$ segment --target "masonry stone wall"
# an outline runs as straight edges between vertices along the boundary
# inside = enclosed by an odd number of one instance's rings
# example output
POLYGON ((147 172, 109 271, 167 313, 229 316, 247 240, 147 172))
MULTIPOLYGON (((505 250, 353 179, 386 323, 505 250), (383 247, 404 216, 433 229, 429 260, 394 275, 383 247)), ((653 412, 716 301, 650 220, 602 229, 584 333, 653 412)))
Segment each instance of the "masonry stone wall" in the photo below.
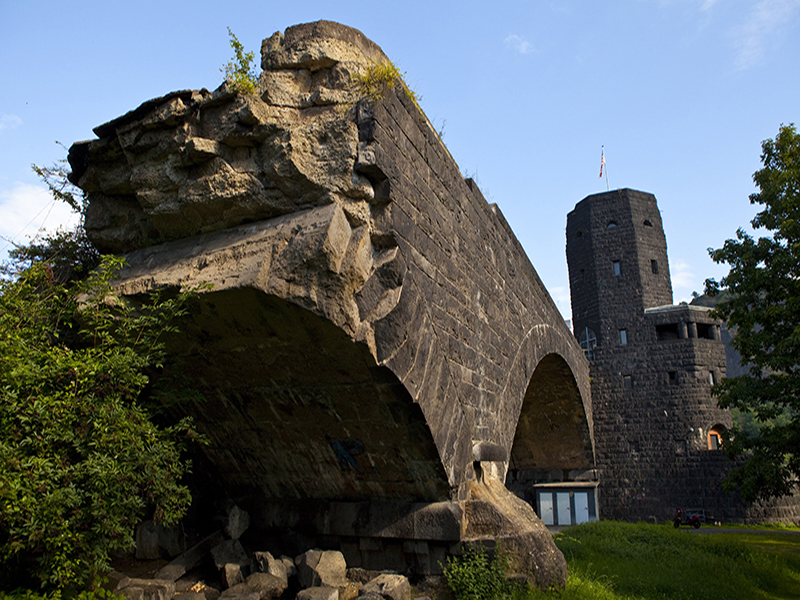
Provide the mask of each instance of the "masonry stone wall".
POLYGON ((391 205, 387 206, 398 247, 410 265, 398 309, 406 322, 405 329, 417 339, 397 350, 389 343, 383 345, 380 358, 391 356, 387 363, 421 403, 441 449, 472 453, 472 444, 459 447, 446 439, 464 428, 460 423, 471 423, 474 443, 487 442, 511 450, 531 377, 542 359, 554 354, 566 365, 567 377, 553 377, 554 381, 567 381, 567 390, 559 404, 573 418, 561 420, 546 439, 531 434, 543 458, 553 464, 574 463, 585 468, 592 468, 590 416, 576 399, 589 397, 588 383, 581 374, 582 357, 570 338, 563 337, 563 319, 528 260, 518 260, 525 253, 496 205, 488 204, 473 181, 464 179, 436 133, 407 94, 394 92, 371 109, 362 108, 358 121, 363 154, 374 157, 374 165, 381 173, 373 183, 378 187, 388 185, 391 205), (441 406, 459 407, 455 413, 441 413, 441 406), (417 355, 418 347, 425 349, 424 362, 417 355))
MULTIPOLYGON (((678 507, 704 508, 719 519, 732 517, 721 512, 723 495, 717 486, 728 469, 714 470, 721 463, 712 456, 723 451, 707 449, 710 429, 731 426, 730 413, 718 409, 711 393, 710 373, 725 374, 724 350, 720 342, 687 338, 667 341, 630 341, 626 347, 597 347, 592 367, 595 402, 595 428, 601 483, 600 491, 602 514, 608 518, 639 519, 655 517, 659 520, 669 519, 678 507)), ((671 315, 676 320, 711 320, 705 315, 696 315, 686 309, 680 309, 671 315)), ((642 330, 632 332, 634 339, 656 329, 653 319, 645 318, 642 330)))

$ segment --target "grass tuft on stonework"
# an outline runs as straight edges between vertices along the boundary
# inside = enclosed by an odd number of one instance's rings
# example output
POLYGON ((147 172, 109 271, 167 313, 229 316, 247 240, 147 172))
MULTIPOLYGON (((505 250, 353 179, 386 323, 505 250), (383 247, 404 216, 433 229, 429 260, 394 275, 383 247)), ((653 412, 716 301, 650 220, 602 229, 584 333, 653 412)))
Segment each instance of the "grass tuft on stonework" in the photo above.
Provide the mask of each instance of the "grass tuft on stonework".
POLYGON ((408 98, 412 101, 419 111, 423 112, 419 104, 420 97, 409 88, 405 81, 404 75, 392 61, 374 62, 363 75, 359 74, 353 75, 353 79, 357 87, 360 96, 368 99, 373 103, 381 100, 399 82, 408 98))

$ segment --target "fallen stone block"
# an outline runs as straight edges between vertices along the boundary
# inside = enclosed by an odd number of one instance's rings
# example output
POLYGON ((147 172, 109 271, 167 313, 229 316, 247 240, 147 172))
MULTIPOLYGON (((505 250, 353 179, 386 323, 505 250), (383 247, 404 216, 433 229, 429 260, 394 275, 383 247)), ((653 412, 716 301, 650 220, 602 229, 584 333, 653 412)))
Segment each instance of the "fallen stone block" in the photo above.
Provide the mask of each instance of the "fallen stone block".
POLYGON ((312 587, 301 590, 296 597, 297 600, 339 600, 339 592, 337 588, 322 586, 318 587, 312 587))
POLYGON ((252 590, 243 582, 225 590, 220 596, 218 600, 259 600, 259 593, 252 590))
POLYGON ((306 588, 324 586, 337 588, 347 586, 346 574, 347 566, 341 551, 325 551, 314 549, 304 553, 295 560, 301 587, 306 588))
POLYGON ((207 600, 206 595, 202 592, 186 591, 184 592, 177 593, 173 596, 173 600, 207 600))
POLYGON ((115 593, 124 595, 127 600, 171 600, 175 593, 175 585, 172 581, 148 579, 139 579, 126 577, 118 583, 115 589, 115 593))
POLYGON ((373 594, 377 594, 381 597, 387 600, 408 600, 411 596, 411 589, 409 579, 402 575, 384 573, 366 583, 361 589, 359 597, 362 597, 373 594))
MULTIPOLYGON (((253 557, 254 573, 268 573, 280 579, 287 585, 289 575, 286 564, 280 559, 276 559, 268 552, 254 552, 253 557)), ((292 561, 292 569, 295 570, 294 564, 292 561)))
POLYGON ((249 566, 250 561, 244 549, 238 540, 233 539, 224 541, 214 546, 210 551, 217 569, 221 569, 227 564, 236 564, 242 566, 249 566))
POLYGON ((363 584, 358 582, 348 581, 347 585, 343 587, 338 587, 339 593, 339 600, 355 600, 359 595, 360 590, 363 584))
POLYGON ((258 592, 261 600, 266 600, 279 597, 287 588, 287 581, 269 573, 252 573, 245 581, 245 585, 253 591, 258 592))
POLYGON ((169 563, 163 567, 156 573, 155 578, 161 580, 177 581, 181 577, 188 571, 198 566, 205 556, 216 546, 221 543, 224 539, 222 532, 218 531, 205 538, 169 563))
POLYGON ((242 567, 240 564, 230 563, 225 563, 221 569, 221 583, 226 589, 242 583, 245 581, 245 575, 242 567))
POLYGON ((291 578, 297 574, 297 570, 296 565, 294 560, 288 556, 282 555, 279 559, 284 565, 286 569, 287 578, 291 578))

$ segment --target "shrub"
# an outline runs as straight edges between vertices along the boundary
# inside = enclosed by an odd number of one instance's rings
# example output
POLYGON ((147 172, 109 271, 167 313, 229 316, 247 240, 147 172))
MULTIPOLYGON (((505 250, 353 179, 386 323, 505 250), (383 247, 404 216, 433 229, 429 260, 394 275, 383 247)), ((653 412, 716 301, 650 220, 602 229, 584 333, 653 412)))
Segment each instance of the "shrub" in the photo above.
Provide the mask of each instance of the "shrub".
POLYGON ((255 93, 257 86, 257 76, 251 66, 254 60, 254 54, 252 51, 248 52, 244 52, 244 48, 229 27, 228 30, 231 48, 234 50, 234 59, 226 64, 221 70, 234 89, 243 93, 255 93))
POLYGON ((478 546, 477 548, 465 547, 461 557, 448 557, 444 573, 449 587, 453 593, 456 600, 494 600, 508 596, 509 587, 506 575, 509 560, 499 547, 491 559, 484 547, 478 546))
POLYGON ((185 441, 193 435, 189 421, 162 429, 154 424, 139 397, 149 381, 148 373, 163 360, 162 336, 174 328, 174 321, 182 312, 185 295, 169 298, 155 297, 135 308, 111 299, 111 279, 123 263, 121 259, 105 257, 99 269, 81 281, 62 283, 54 279, 52 266, 39 262, 22 272, 15 281, 0 281, 0 579, 5 587, 38 579, 43 587, 77 590, 91 584, 108 566, 109 552, 133 547, 134 526, 148 514, 169 525, 181 517, 190 503, 189 490, 179 482, 190 466, 180 459, 185 441))

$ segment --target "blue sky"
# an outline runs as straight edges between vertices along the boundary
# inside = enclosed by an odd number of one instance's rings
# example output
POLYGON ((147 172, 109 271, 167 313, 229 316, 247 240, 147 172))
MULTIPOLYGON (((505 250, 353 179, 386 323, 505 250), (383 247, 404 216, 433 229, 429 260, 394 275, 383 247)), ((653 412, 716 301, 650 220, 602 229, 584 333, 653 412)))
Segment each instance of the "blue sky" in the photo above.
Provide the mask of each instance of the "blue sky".
MULTIPOLYGON (((146 100, 177 89, 218 87, 222 80, 220 67, 232 57, 226 27, 230 27, 247 49, 259 52, 261 40, 293 24, 328 18, 362 30, 398 65, 465 175, 475 178, 487 199, 500 207, 566 319, 570 314, 564 234, 567 214, 584 196, 606 190, 605 180, 599 178, 600 154, 604 145, 610 188, 631 187, 656 194, 665 226, 676 302, 689 299, 693 290, 701 291, 705 277, 722 277, 727 269, 709 261, 706 248, 719 246, 755 216, 747 197, 753 192, 752 173, 760 167, 760 141, 775 136, 781 123, 800 123, 800 0, 678 0, 459 2, 258 1, 240 0, 224 8, 220 2, 3 0, 0 11, 0 236, 23 243, 42 226, 54 230, 69 214, 62 206, 54 206, 30 169, 32 163, 47 165, 65 157, 64 145, 93 137, 92 128, 132 109, 146 100)), ((0 239, 0 257, 9 243, 0 239)))

